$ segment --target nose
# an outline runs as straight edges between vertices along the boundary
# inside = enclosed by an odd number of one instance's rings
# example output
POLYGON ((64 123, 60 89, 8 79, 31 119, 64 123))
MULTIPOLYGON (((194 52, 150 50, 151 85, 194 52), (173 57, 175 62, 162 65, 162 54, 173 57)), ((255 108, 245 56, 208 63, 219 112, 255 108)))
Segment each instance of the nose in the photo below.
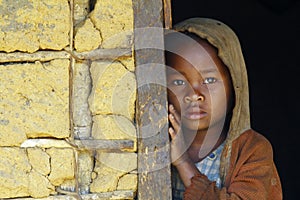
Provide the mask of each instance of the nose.
POLYGON ((206 99, 205 98, 202 94, 194 94, 190 96, 191 95, 189 95, 185 97, 184 98, 185 103, 187 103, 200 102, 198 101, 202 102, 206 99))
POLYGON ((200 84, 201 80, 196 79, 194 80, 190 80, 190 82, 189 87, 185 88, 187 89, 186 92, 184 99, 184 102, 189 104, 191 103, 195 104, 196 103, 204 102, 206 99, 204 94, 206 94, 206 89, 205 85, 200 84))

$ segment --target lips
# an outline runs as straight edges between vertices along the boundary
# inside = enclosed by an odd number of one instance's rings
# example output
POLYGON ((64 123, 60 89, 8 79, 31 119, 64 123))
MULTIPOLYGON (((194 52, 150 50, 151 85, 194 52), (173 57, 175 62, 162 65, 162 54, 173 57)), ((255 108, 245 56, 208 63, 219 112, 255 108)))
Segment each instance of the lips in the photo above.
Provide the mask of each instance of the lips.
POLYGON ((185 117, 186 118, 192 120, 198 120, 203 118, 207 116, 209 114, 200 108, 198 107, 189 107, 191 108, 187 109, 187 113, 186 111, 184 115, 185 117))

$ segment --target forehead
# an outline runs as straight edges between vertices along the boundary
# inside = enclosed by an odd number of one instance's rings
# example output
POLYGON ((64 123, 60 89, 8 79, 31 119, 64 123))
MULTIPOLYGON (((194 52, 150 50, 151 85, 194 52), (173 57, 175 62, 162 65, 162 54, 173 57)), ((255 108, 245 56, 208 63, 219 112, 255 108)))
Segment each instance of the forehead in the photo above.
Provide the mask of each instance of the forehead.
POLYGON ((220 72, 224 71, 226 67, 218 56, 217 53, 218 53, 217 49, 210 44, 205 40, 199 38, 199 39, 180 40, 176 41, 174 37, 173 40, 167 42, 172 42, 172 51, 166 53, 166 59, 167 65, 180 71, 182 70, 186 71, 187 70, 192 70, 192 71, 196 70, 201 73, 209 72, 214 71, 220 71, 220 72))

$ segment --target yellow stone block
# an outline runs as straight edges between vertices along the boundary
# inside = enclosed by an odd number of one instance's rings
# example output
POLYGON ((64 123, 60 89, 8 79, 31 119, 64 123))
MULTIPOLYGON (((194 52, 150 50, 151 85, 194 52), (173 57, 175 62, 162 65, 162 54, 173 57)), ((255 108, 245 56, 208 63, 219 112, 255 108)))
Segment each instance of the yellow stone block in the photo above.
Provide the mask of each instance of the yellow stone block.
POLYGON ((24 0, 20 1, 0 1, 0 8, 1 17, 0 24, 0 51, 11 52, 17 50, 28 52, 34 52, 40 49, 47 49, 60 50, 69 45, 70 17, 70 12, 68 0, 59 0, 61 1, 53 0, 24 0))
POLYGON ((28 148, 27 151, 29 161, 33 169, 39 173, 43 175, 47 175, 49 174, 51 169, 50 168, 50 156, 43 150, 39 148, 28 148))
POLYGON ((35 198, 40 198, 49 196, 50 194, 55 193, 55 188, 49 181, 46 177, 35 171, 31 171, 29 175, 29 186, 28 188, 30 195, 31 196, 35 198))
POLYGON ((25 149, 5 147, 0 147, 0 185, 0 198, 11 198, 16 197, 29 196, 28 185, 28 174, 31 169, 31 167, 28 161, 25 149))
POLYGON ((119 180, 122 177, 126 174, 133 171, 137 169, 137 155, 134 153, 104 153, 98 152, 97 156, 96 157, 96 164, 95 169, 94 169, 97 174, 97 176, 93 181, 90 186, 91 192, 104 192, 113 191, 117 189, 119 180))
POLYGON ((135 153, 110 153, 98 152, 97 157, 96 155, 96 160, 99 165, 102 166, 102 165, 118 171, 125 172, 127 173, 137 169, 137 154, 135 153))
POLYGON ((103 166, 97 170, 97 178, 93 180, 93 181, 90 186, 90 191, 93 193, 104 192, 108 192, 115 191, 117 187, 118 182, 118 178, 124 174, 124 173, 107 167, 103 166))
POLYGON ((136 131, 135 127, 132 122, 128 119, 122 116, 114 115, 97 115, 93 117, 93 122, 92 135, 94 139, 128 139, 136 141, 136 131))
POLYGON ((16 64, 0 65, 0 91, 1 95, 0 100, 0 146, 17 146, 27 139, 25 138, 47 137, 64 138, 69 136, 69 59, 59 59, 44 63, 38 62, 34 63, 16 64))
POLYGON ((81 52, 94 50, 94 49, 98 48, 102 41, 100 33, 94 26, 90 19, 86 19, 82 26, 78 27, 76 33, 74 42, 76 51, 81 52))
POLYGON ((134 73, 129 71, 119 62, 108 62, 102 61, 100 62, 93 62, 91 66, 91 73, 93 84, 92 92, 89 98, 89 103, 91 111, 93 115, 102 114, 111 114, 122 115, 126 117, 131 120, 133 120, 135 112, 136 88, 136 81, 134 73))
POLYGON ((104 41, 103 42, 102 47, 105 48, 128 47, 132 43, 133 23, 133 9, 132 0, 122 0, 120 3, 120 0, 102 0, 97 2, 93 11, 91 14, 91 19, 97 28, 101 33, 101 35, 104 41))
POLYGON ((74 153, 72 149, 65 149, 51 148, 46 150, 46 152, 50 155, 51 159, 51 170, 50 174, 48 178, 53 185, 58 186, 68 180, 70 180, 74 179, 75 163, 74 153))
POLYGON ((132 58, 128 58, 130 59, 125 59, 119 60, 126 68, 127 69, 130 71, 134 72, 135 70, 135 66, 134 59, 132 58))
POLYGON ((118 183, 117 190, 131 190, 136 191, 137 189, 137 185, 138 179, 136 178, 138 178, 137 174, 127 174, 125 175, 120 178, 118 183))

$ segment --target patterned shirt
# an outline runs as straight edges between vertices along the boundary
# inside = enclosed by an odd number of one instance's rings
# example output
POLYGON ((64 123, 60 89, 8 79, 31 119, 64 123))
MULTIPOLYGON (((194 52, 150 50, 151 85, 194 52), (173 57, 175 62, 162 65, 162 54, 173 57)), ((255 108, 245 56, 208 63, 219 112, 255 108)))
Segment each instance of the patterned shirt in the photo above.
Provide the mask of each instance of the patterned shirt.
MULTIPOLYGON (((220 188, 221 186, 221 182, 219 170, 220 168, 220 160, 222 151, 224 147, 225 142, 223 142, 220 146, 201 161, 195 164, 199 171, 203 174, 207 176, 210 181, 214 181, 216 182, 216 186, 220 188)), ((185 189, 183 184, 176 169, 174 167, 172 170, 172 186, 173 200, 179 200, 183 199, 183 194, 185 189)))

